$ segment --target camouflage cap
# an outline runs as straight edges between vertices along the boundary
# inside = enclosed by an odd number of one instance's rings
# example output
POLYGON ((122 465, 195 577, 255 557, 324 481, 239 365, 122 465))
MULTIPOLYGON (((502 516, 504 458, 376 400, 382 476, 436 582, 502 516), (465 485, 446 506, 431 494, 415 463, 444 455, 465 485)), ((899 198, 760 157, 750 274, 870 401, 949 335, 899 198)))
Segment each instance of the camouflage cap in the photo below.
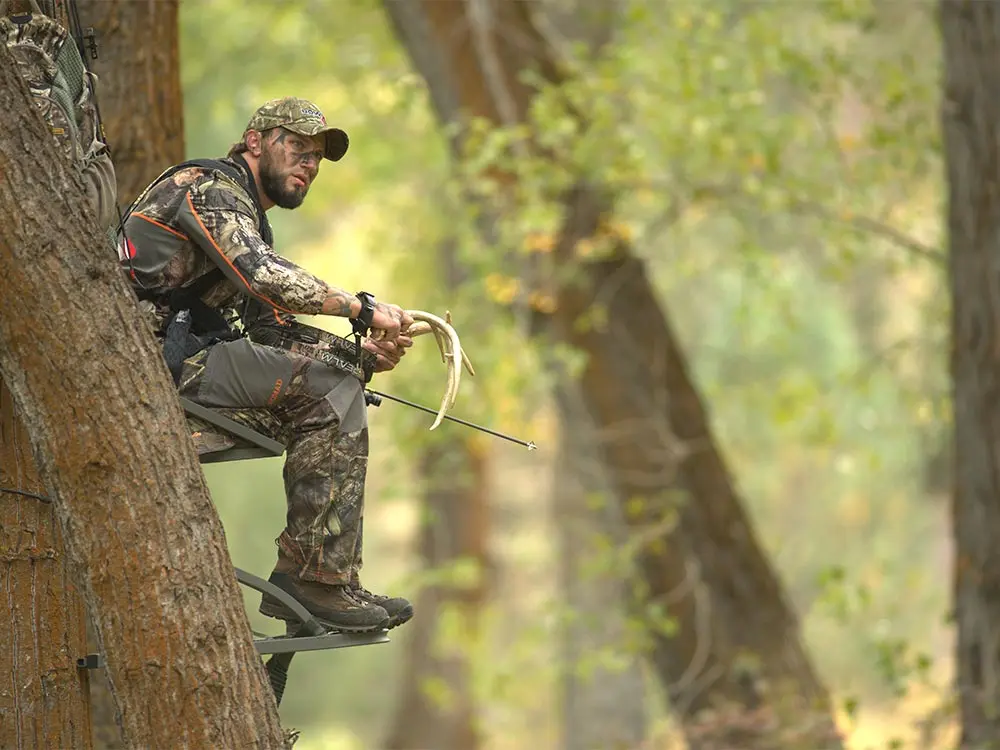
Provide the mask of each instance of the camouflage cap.
POLYGON ((325 158, 334 161, 340 160, 348 150, 349 142, 348 136, 343 130, 329 126, 322 112, 312 103, 304 99, 293 97, 287 97, 268 101, 253 114, 244 132, 251 130, 263 131, 278 127, 282 127, 298 134, 310 136, 325 135, 325 158))

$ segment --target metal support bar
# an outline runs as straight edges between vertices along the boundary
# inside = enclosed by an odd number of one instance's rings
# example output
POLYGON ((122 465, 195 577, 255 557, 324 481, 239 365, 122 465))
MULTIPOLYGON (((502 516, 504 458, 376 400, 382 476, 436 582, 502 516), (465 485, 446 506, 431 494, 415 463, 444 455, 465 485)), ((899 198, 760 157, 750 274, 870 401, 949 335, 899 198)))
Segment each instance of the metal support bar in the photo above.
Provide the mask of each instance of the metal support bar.
POLYGON ((199 463, 203 464, 210 464, 242 460, 247 460, 276 457, 276 455, 270 450, 253 446, 241 447, 238 446, 224 450, 201 454, 199 457, 199 463))
POLYGON ((251 588, 261 593, 266 593, 276 598, 298 618, 303 630, 309 635, 321 635, 328 632, 308 611, 301 603, 281 588, 257 576, 239 568, 235 568, 238 582, 251 588))
MULTIPOLYGON (((180 401, 186 412, 228 432, 266 451, 272 456, 281 456, 285 450, 284 445, 214 411, 181 396, 180 401)), ((210 463, 203 456, 202 463, 210 463)))

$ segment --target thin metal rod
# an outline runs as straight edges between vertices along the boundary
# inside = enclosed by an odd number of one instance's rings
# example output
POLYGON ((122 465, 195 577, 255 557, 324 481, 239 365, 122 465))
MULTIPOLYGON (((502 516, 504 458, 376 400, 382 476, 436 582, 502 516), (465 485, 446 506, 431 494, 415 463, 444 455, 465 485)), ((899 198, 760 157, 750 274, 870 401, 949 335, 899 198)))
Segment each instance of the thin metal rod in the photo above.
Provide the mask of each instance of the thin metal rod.
MULTIPOLYGON (((533 441, 525 441, 497 431, 445 414, 442 418, 518 444, 527 447, 529 451, 538 449, 536 445, 533 441)), ((437 414, 436 410, 414 403, 404 399, 371 389, 365 389, 371 393, 382 398, 386 398, 433 415, 437 414)))
POLYGON ((51 498, 37 493, 11 488, 4 488, 0 487, 0 492, 12 494, 37 499, 50 504, 52 502, 51 498))

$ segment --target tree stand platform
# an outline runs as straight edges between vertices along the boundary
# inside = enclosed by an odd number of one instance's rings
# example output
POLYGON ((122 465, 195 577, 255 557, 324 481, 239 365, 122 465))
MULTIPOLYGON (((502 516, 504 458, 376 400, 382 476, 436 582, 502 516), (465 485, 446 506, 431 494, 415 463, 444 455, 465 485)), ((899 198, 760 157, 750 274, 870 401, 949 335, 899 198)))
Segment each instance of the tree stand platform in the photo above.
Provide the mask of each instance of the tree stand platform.
MULTIPOLYGON (((271 636, 254 631, 254 644, 259 654, 270 656, 265 665, 277 703, 281 702, 291 661, 295 653, 386 643, 390 641, 386 629, 367 633, 349 633, 332 631, 317 621, 300 602, 280 588, 257 576, 239 568, 235 568, 237 580, 240 584, 275 597, 298 618, 296 622, 286 622, 286 636, 271 636)), ((282 456, 285 449, 284 445, 241 424, 213 410, 181 397, 181 403, 189 419, 199 429, 195 434, 201 437, 208 432, 212 439, 211 451, 199 447, 199 461, 204 464, 282 456)), ((78 668, 101 668, 104 660, 96 653, 78 660, 78 668)))

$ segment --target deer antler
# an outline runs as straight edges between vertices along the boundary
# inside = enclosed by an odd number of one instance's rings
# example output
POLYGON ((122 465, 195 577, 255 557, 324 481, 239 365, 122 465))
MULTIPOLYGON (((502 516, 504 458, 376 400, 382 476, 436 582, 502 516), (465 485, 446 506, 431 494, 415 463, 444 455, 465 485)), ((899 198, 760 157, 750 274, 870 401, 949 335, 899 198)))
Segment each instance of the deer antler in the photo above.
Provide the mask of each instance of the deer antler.
POLYGON ((436 418, 430 429, 434 429, 439 425, 448 409, 453 406, 459 389, 461 369, 464 366, 471 376, 476 375, 471 362, 463 350, 458 334, 452 326, 450 312, 446 312, 445 319, 420 310, 408 310, 407 312, 415 322, 403 333, 411 337, 433 333, 448 371, 448 379, 446 389, 436 418))

